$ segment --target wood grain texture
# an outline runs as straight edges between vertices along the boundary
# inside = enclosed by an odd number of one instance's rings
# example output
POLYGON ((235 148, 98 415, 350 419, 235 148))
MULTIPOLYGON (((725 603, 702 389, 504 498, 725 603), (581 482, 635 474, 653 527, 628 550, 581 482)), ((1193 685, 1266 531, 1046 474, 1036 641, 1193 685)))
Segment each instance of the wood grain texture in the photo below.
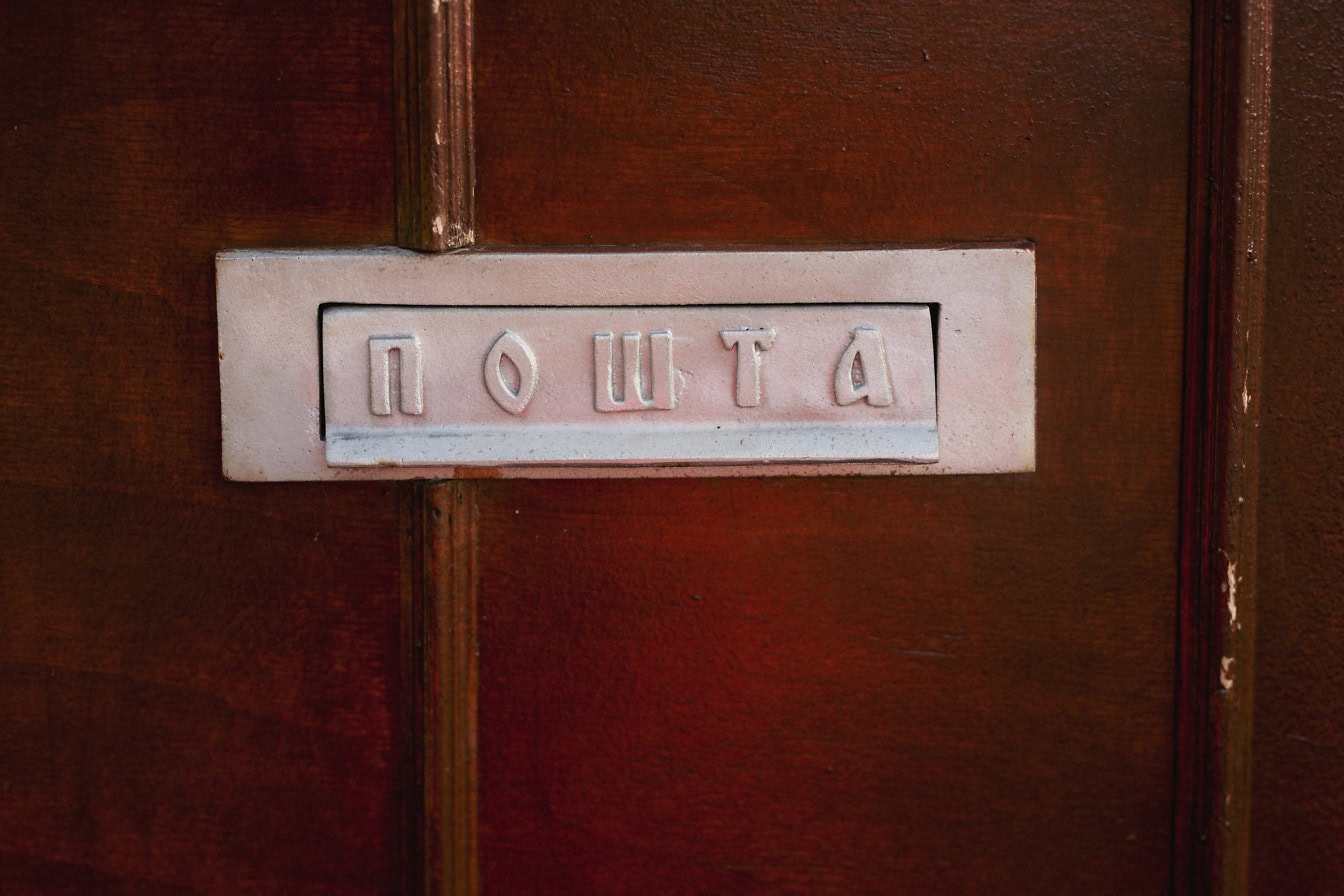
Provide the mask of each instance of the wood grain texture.
MULTIPOLYGON (((402 892, 438 896, 474 896, 478 891, 476 776, 477 675, 475 486, 470 482, 436 484, 411 482, 400 485, 402 532, 402 689, 403 693, 402 790, 402 892)), ((472 122, 472 0, 395 0, 393 6, 394 116, 397 150, 397 245, 437 252, 469 245, 474 241, 474 148, 472 122)))
POLYGON ((1340 79, 1338 46, 1344 38, 1344 3, 1315 1, 1276 4, 1267 278, 1262 403, 1259 600, 1251 869, 1251 893, 1329 894, 1337 892, 1344 873, 1344 700, 1337 681, 1344 636, 1344 551, 1341 522, 1344 491, 1344 368, 1338 361, 1344 346, 1344 318, 1340 311, 1344 285, 1344 185, 1338 175, 1344 162, 1344 82, 1340 79))
POLYGON ((408 852, 404 865, 403 893, 460 896, 478 892, 476 779, 477 754, 476 487, 473 481, 403 487, 403 682, 406 751, 404 761, 408 852))
POLYGON ((1222 649, 1217 668, 1219 697, 1222 701, 1223 779, 1220 821, 1223 841, 1214 892, 1234 896, 1248 893, 1251 827, 1256 618, 1258 614, 1258 541, 1260 405, 1252 397, 1261 391, 1267 226, 1273 2, 1266 0, 1243 1, 1240 17, 1238 107, 1235 232, 1231 247, 1233 263, 1230 351, 1226 374, 1230 387, 1224 399, 1229 408, 1228 446, 1221 460, 1227 470, 1222 521, 1226 532, 1221 556, 1227 565, 1219 593, 1225 603, 1221 615, 1222 649))
POLYGON ((1189 8, 1177 3, 1088 4, 1031 11, 1009 4, 756 3, 510 3, 477 8, 478 224, 485 244, 806 244, 1033 239, 1038 247, 1038 472, 1018 477, 480 484, 481 868, 484 893, 615 893, 1164 892, 1171 884, 1179 468, 1188 154, 1189 8))
POLYGON ((337 0, 317 15, 307 2, 233 0, 229 3, 170 5, 93 2, 7 3, 0 7, 0 123, 0 331, 0 442, 6 447, 0 495, 0 829, 0 890, 7 894, 363 894, 396 892, 397 505, 391 486, 239 485, 221 479, 213 253, 231 247, 381 243, 393 238, 389 15, 384 2, 337 0))
POLYGON ((394 58, 394 86, 396 98, 397 202, 398 245, 429 251, 440 251, 470 245, 474 240, 474 177, 472 143, 472 0, 393 0, 394 58))
POLYGON ((1214 2, 1195 6, 1190 214, 1182 489, 1181 612, 1177 729, 1176 819, 1173 855, 1177 892, 1245 894, 1249 859, 1257 549, 1256 538, 1259 414, 1261 328, 1264 294, 1264 251, 1268 186, 1270 4, 1261 2, 1214 2))

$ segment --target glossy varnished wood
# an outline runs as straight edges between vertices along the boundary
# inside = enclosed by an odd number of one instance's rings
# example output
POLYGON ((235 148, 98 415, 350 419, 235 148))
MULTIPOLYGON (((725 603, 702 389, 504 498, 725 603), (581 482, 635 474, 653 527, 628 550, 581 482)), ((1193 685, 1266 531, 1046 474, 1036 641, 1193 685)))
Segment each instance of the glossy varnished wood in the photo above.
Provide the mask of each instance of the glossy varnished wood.
POLYGON ((398 244, 427 251, 440 251, 470 245, 474 240, 474 179, 472 142, 472 0, 393 0, 394 66, 398 244))
POLYGON ((453 896, 477 893, 476 729, 477 725, 476 483, 407 484, 402 490, 403 692, 404 748, 403 760, 405 844, 402 893, 453 896))
POLYGON ((396 843, 397 503, 392 486, 233 485, 222 480, 212 255, 230 247, 385 243, 393 239, 389 12, 384 2, 306 3, 238 0, 225 4, 6 3, 0 11, 0 122, 0 326, 7 349, 0 358, 0 442, 6 447, 0 495, 0 831, 0 890, 7 894, 178 893, 370 894, 398 892, 396 843))
MULTIPOLYGON (((477 728, 476 539, 477 524, 475 482, 408 482, 401 484, 402 704, 402 892, 438 896, 473 896, 478 892, 476 732, 477 728)), ((466 247, 474 241, 474 150, 472 104, 472 0, 398 0, 393 4, 394 120, 396 147, 397 245, 428 252, 466 247)))
POLYGON ((1038 10, 984 3, 918 8, 859 5, 601 3, 484 5, 476 10, 478 226, 486 244, 807 244, 1033 239, 1038 247, 1038 472, 1008 477, 592 483, 482 483, 480 496, 481 858, 485 893, 1160 892, 1170 887, 1177 632, 1177 556, 1190 71, 1189 8, 1172 2, 1038 10))

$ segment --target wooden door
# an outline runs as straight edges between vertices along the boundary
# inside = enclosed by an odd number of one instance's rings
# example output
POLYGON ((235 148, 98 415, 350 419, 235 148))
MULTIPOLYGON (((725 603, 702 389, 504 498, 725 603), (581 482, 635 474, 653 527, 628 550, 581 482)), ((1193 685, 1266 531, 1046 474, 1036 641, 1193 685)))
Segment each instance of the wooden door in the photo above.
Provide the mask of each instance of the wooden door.
POLYGON ((237 0, 175 8, 71 2, 3 5, 0 264, 8 351, 0 361, 6 465, 0 661, 0 890, 17 893, 767 893, 1240 892, 1245 832, 1239 719, 1249 706, 1249 658, 1218 587, 1230 567, 1247 601, 1255 563, 1234 505, 1247 427, 1228 383, 1256 384, 1230 325, 1254 304, 1256 183, 1244 99, 1255 99, 1257 4, 1077 3, 1036 8, 1007 3, 568 2, 330 3, 237 0), (582 247, 946 245, 1024 240, 1037 247, 1037 471, 977 477, 528 481, 485 476, 448 485, 236 484, 221 480, 212 258, 222 248, 378 244, 582 247))
POLYGON ((1014 3, 806 4, 753 3, 477 3, 474 90, 478 241, 492 245, 938 245, 1031 239, 1037 250, 1038 470, 1009 476, 562 482, 484 481, 475 486, 476 596, 480 620, 479 785, 481 891, 488 893, 1161 893, 1174 874, 1182 381, 1187 263, 1192 45, 1190 7, 1180 3, 1101 3, 1028 10, 1014 3))

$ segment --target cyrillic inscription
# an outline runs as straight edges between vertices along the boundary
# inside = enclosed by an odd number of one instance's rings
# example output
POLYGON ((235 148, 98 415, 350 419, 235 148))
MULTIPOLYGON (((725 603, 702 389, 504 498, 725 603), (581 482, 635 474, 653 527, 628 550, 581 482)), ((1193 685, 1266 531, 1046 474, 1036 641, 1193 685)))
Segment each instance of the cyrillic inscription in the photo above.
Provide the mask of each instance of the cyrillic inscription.
POLYGON ((393 411, 393 399, 394 381, 399 398, 398 405, 403 414, 422 415, 424 408, 423 383, 423 361, 418 337, 412 335, 402 336, 370 336, 368 340, 370 409, 372 414, 379 416, 390 416, 393 411), (399 375, 394 379, 392 372, 394 355, 397 360, 399 375))
POLYGON ((842 355, 835 371, 835 401, 844 407, 862 399, 874 407, 889 407, 893 402, 892 386, 889 375, 885 349, 881 332, 874 327, 862 327, 852 330, 852 338, 842 355))
POLYGON ((476 250, 428 255, 396 249, 241 251, 220 254, 217 269, 223 470, 235 480, 450 478, 484 466, 491 475, 533 477, 999 473, 1033 470, 1035 454, 1035 266, 1033 248, 1024 244, 992 247, 586 251, 476 250))
POLYGON ((530 401, 538 383, 539 375, 537 360, 530 346, 516 333, 505 331, 494 342, 484 360, 484 376, 486 388, 490 395, 500 407, 514 415, 521 415, 530 401))
POLYGON ((815 305, 811 306, 664 306, 543 308, 327 308, 322 315, 327 461, 339 465, 482 463, 609 463, 883 459, 925 463, 938 458, 938 442, 931 320, 927 305, 815 305), (353 345, 369 346, 368 405, 351 403, 348 353, 353 345), (413 419, 391 415, 397 390, 401 409, 413 419))
POLYGON ((776 334, 773 327, 745 328, 726 329, 719 331, 725 348, 736 349, 736 381, 735 400, 738 407, 758 407, 762 399, 762 353, 773 346, 776 334))
POLYGON ((675 405, 672 335, 667 329, 650 333, 649 340, 651 348, 647 377, 641 362, 641 333, 628 331, 621 336, 621 375, 616 377, 614 361, 614 336, 608 331, 593 334, 594 402, 596 410, 603 412, 642 410, 671 410, 675 405))

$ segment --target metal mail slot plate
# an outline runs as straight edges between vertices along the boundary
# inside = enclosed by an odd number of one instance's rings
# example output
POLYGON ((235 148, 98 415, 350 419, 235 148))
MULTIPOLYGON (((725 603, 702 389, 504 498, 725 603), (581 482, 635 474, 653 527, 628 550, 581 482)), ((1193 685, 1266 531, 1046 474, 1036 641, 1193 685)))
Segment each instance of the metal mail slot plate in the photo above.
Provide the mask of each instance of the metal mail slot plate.
POLYGON ((1035 465, 1035 258, 1029 245, 1000 248, 584 252, 478 251, 426 255, 393 249, 225 252, 217 260, 224 473, 235 480, 438 478, 481 476, 664 476, 996 473, 1030 471, 1035 465))
POLYGON ((413 308, 327 307, 322 316, 323 374, 327 461, 340 466, 479 464, 616 464, 879 460, 924 463, 938 460, 933 337, 929 307, 880 305, 770 305, 547 308, 413 308))

